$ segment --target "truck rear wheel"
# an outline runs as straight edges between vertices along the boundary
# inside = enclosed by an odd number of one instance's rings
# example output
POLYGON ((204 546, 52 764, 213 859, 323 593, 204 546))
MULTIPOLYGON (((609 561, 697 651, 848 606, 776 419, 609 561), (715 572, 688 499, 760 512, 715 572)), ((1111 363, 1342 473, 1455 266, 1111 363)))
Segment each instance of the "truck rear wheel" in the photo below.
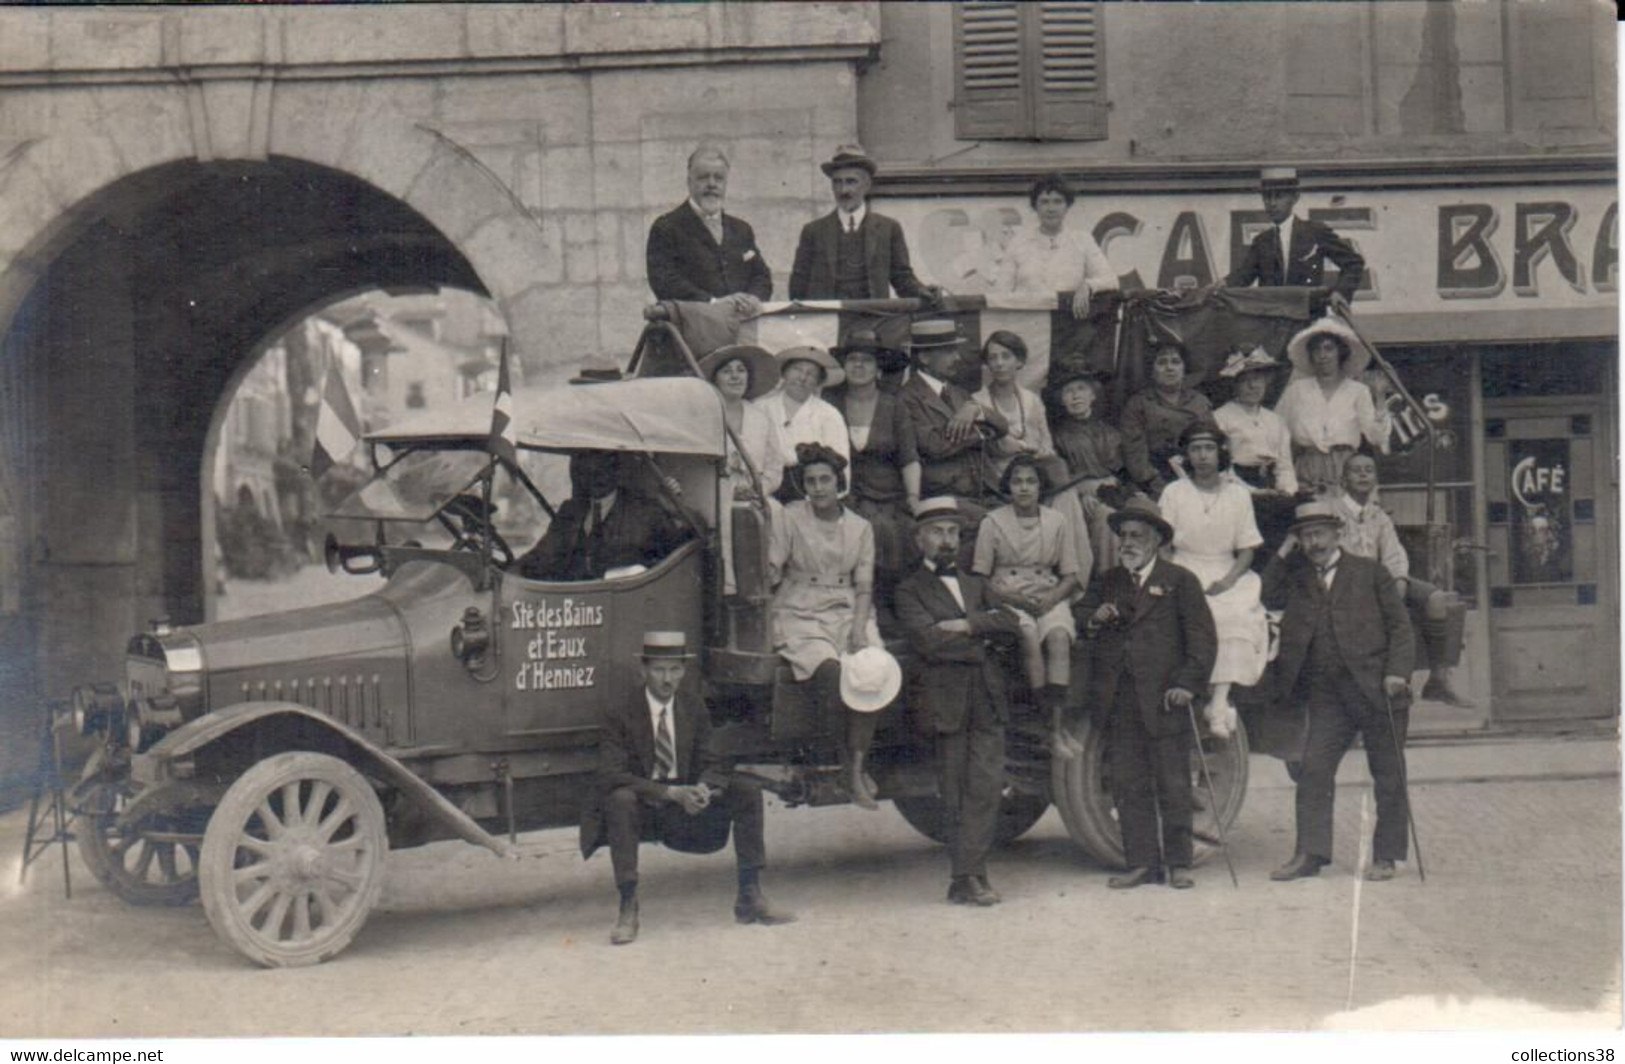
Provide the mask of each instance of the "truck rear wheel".
POLYGON ((314 965, 341 952, 362 928, 381 891, 387 845, 385 818, 378 797, 361 773, 335 757, 307 752, 289 752, 262 760, 234 782, 210 819, 204 838, 199 869, 203 907, 217 934, 246 957, 269 968, 314 965))
MULTIPOLYGON (((1110 790, 1109 763, 1103 730, 1092 717, 1084 719, 1077 734, 1084 747, 1081 757, 1065 761, 1057 759, 1052 763, 1052 794, 1071 838, 1094 860, 1112 867, 1123 867, 1124 857, 1120 830, 1110 790)), ((1214 817, 1220 818, 1226 833, 1232 828, 1244 801, 1248 778, 1249 751, 1245 731, 1239 728, 1233 737, 1222 741, 1206 736, 1204 745, 1216 798, 1209 795, 1194 748, 1191 759, 1193 794, 1199 804, 1193 819, 1195 864, 1201 864, 1216 853, 1219 833, 1214 817)))
MULTIPOLYGON (((1049 802, 1042 797, 1025 794, 1007 788, 1001 798, 998 822, 995 835, 995 845, 1002 845, 1012 842, 1032 828, 1049 808, 1049 802)), ((945 844, 947 840, 943 825, 944 804, 941 798, 934 796, 918 796, 894 798, 894 804, 911 827, 933 841, 945 844)))

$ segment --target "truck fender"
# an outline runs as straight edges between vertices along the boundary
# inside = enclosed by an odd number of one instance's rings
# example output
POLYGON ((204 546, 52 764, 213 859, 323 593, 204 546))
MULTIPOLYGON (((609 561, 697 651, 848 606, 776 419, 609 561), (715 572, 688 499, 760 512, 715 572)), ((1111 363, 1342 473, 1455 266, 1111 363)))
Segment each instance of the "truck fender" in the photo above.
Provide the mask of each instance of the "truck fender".
POLYGON ((171 775, 159 767, 184 758, 247 727, 272 719, 297 717, 321 727, 344 741, 350 761, 359 767, 365 765, 464 841, 489 849, 499 857, 514 859, 518 853, 509 843, 484 831, 475 821, 401 763, 349 727, 303 705, 288 702, 258 701, 238 704, 206 714, 169 733, 145 753, 136 755, 136 761, 148 759, 155 770, 138 774, 151 778, 171 775))

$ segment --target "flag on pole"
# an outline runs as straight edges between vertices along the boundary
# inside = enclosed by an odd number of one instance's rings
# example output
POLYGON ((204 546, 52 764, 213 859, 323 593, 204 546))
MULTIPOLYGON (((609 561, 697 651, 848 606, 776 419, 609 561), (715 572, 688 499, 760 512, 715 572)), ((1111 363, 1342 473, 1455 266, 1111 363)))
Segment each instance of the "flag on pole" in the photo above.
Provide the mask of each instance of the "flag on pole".
POLYGON ((313 450, 309 468, 312 479, 319 480, 334 466, 348 459, 362 440, 361 422, 343 378, 341 361, 335 357, 330 360, 319 408, 313 450))
POLYGON ((515 431, 512 418, 512 401, 507 338, 503 339, 500 353, 497 386, 494 401, 488 447, 489 452, 517 467, 518 462, 515 431))

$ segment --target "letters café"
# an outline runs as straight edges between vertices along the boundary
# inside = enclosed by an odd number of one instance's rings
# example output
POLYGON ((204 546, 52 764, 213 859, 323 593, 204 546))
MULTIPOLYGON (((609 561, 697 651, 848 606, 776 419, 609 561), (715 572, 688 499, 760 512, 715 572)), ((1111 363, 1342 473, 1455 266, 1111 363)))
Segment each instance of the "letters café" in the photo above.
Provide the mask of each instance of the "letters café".
MULTIPOLYGON (((1618 229, 1616 180, 1611 170, 1603 181, 1375 188, 1326 191, 1324 181, 1307 180, 1297 213, 1323 220, 1356 243, 1368 264, 1367 278, 1354 303, 1354 320, 1390 361, 1435 425, 1436 519, 1450 523, 1454 550, 1444 550, 1456 587, 1470 603, 1463 673, 1478 708, 1459 723, 1468 728, 1615 718, 1619 704, 1618 502, 1613 457, 1618 451, 1618 229)), ((1266 221, 1256 194, 1233 181, 1229 192, 1091 193, 1086 182, 1066 225, 1088 225, 1128 288, 1199 286, 1221 281, 1266 221)), ((942 194, 944 183, 902 179, 884 188, 876 207, 903 222, 920 276, 963 294, 988 293, 983 336, 1004 300, 987 289, 1005 243, 1023 228, 1037 225, 1021 186, 1001 182, 995 195, 942 194)), ((1424 442, 1382 460, 1383 503, 1395 517, 1418 569, 1424 530, 1427 474, 1424 442)), ((1047 331, 1035 321, 1023 337, 1047 331)))

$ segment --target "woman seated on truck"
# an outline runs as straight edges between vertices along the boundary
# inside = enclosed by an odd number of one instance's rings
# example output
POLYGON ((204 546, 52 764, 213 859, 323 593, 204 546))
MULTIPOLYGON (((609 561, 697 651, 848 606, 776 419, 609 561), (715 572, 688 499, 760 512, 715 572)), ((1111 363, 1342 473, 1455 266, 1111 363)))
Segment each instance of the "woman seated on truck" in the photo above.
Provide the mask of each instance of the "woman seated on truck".
POLYGON ((999 489, 1013 502, 990 512, 982 522, 975 544, 974 572, 987 578, 991 600, 1012 609, 1018 618, 1023 657, 1029 684, 1051 716, 1052 731, 1058 743, 1066 743, 1060 723, 1070 680, 1070 653, 1077 634, 1069 600, 1078 588, 1078 568, 1073 525, 1054 510, 1039 503, 1040 496, 1051 488, 1041 462, 1030 454, 1015 455, 1006 468, 999 489))
POLYGON ((840 656, 881 642, 872 617, 875 541, 870 523, 842 505, 841 495, 846 489, 846 459, 821 443, 796 445, 797 463, 788 472, 802 498, 784 505, 783 519, 774 522, 769 537, 769 581, 777 585, 772 611, 775 647, 791 668, 796 684, 811 684, 824 720, 845 719, 837 734, 842 741, 842 778, 854 801, 864 809, 877 809, 877 788, 864 771, 864 761, 873 738, 878 715, 845 710, 840 699, 840 656))

